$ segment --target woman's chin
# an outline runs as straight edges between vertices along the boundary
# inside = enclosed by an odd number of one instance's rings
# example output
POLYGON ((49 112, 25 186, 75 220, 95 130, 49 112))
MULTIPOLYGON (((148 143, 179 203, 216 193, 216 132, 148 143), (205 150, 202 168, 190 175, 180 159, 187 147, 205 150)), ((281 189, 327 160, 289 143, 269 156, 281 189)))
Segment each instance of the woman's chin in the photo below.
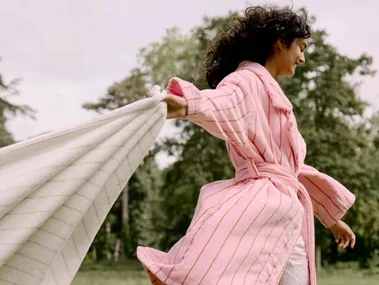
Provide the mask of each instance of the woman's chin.
POLYGON ((279 76, 284 77, 291 77, 295 75, 296 67, 298 66, 294 65, 290 67, 286 70, 283 70, 281 71, 279 76))
POLYGON ((286 77, 291 77, 295 75, 295 69, 293 69, 289 70, 289 71, 282 74, 281 75, 281 76, 286 77))
POLYGON ((289 71, 287 76, 291 77, 295 75, 296 69, 297 66, 295 64, 289 71))

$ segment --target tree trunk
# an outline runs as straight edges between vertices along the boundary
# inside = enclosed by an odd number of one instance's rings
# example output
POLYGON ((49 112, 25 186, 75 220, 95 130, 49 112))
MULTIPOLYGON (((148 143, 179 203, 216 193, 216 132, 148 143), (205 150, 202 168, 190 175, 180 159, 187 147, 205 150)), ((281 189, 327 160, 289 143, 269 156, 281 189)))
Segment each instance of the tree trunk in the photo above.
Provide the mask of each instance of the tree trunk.
POLYGON ((97 251, 96 246, 93 246, 92 251, 92 258, 94 262, 97 262, 97 251))
POLYGON ((121 242, 120 238, 117 238, 116 240, 114 254, 114 261, 117 262, 119 261, 119 257, 121 242))
POLYGON ((110 261, 112 257, 112 254, 110 248, 110 244, 111 230, 111 226, 108 220, 106 223, 107 243, 106 241, 107 247, 107 251, 106 256, 107 254, 107 260, 110 261))
POLYGON ((316 272, 319 273, 321 269, 321 246, 317 245, 316 246, 316 254, 315 258, 316 266, 316 272))
POLYGON ((127 183, 123 190, 122 195, 122 221, 123 223, 127 220, 128 216, 128 188, 129 190, 128 185, 127 183))
MULTIPOLYGON (((121 200, 122 198, 122 211, 121 215, 122 221, 122 233, 125 229, 126 224, 128 221, 129 213, 129 209, 128 205, 129 201, 129 190, 128 183, 127 183, 124 188, 121 195, 122 195, 121 200)), ((124 254, 125 257, 127 257, 127 254, 125 250, 125 246, 126 240, 125 242, 126 235, 124 234, 130 234, 128 233, 124 233, 122 242, 119 237, 116 242, 116 246, 118 250, 115 254, 115 259, 119 256, 121 248, 122 248, 122 250, 121 254, 124 254), (117 257, 116 256, 117 253, 117 257)))

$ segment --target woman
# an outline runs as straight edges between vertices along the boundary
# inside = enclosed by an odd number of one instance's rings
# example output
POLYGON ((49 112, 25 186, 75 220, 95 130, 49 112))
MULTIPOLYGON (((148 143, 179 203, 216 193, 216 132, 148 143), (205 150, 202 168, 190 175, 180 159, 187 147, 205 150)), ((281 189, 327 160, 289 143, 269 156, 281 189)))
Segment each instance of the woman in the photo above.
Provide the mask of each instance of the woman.
POLYGON ((305 63, 304 53, 310 33, 310 28, 305 18, 285 9, 268 9, 260 7, 250 7, 245 11, 245 15, 233 21, 208 50, 206 66, 206 74, 210 89, 200 91, 192 84, 177 78, 170 79, 167 91, 168 118, 185 118, 202 127, 211 134, 226 141, 228 153, 236 170, 236 178, 203 185, 192 222, 185 236, 166 253, 150 248, 139 247, 137 251, 139 258, 147 270, 153 284, 239 284, 264 284, 301 285, 316 284, 314 253, 314 215, 333 232, 340 247, 354 246, 355 238, 354 233, 341 219, 354 202, 355 196, 336 180, 304 164, 306 145, 298 130, 290 101, 286 98, 277 82, 278 76, 293 76, 298 65, 305 63))

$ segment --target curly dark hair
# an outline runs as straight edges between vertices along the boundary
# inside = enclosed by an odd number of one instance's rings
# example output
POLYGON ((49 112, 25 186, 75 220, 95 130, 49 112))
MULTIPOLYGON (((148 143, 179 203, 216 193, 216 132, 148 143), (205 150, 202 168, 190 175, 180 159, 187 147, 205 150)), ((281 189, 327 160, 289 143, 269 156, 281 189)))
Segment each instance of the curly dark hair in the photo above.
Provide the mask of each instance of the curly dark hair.
POLYGON ((237 69, 238 65, 243 61, 247 60, 264 65, 269 57, 273 54, 273 47, 275 42, 279 39, 289 46, 296 38, 301 38, 305 39, 311 37, 311 30, 306 15, 302 16, 296 14, 288 8, 277 9, 273 8, 266 8, 258 6, 246 8, 244 15, 237 17, 232 21, 228 25, 216 38, 207 51, 207 55, 205 64, 206 78, 210 88, 216 88, 223 78, 237 69))

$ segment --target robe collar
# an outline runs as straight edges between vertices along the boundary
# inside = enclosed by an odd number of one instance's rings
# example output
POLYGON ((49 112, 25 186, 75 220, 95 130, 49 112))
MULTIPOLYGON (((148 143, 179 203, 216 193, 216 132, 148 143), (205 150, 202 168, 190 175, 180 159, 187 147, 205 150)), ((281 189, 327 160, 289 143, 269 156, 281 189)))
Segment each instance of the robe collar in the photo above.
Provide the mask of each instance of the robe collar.
POLYGON ((293 108, 292 104, 286 96, 282 90, 279 84, 272 76, 265 67, 258 63, 253 62, 249 61, 245 61, 240 64, 238 70, 245 69, 251 71, 256 74, 257 77, 261 80, 265 87, 272 101, 273 106, 277 108, 281 109, 287 112, 292 112, 293 108))

